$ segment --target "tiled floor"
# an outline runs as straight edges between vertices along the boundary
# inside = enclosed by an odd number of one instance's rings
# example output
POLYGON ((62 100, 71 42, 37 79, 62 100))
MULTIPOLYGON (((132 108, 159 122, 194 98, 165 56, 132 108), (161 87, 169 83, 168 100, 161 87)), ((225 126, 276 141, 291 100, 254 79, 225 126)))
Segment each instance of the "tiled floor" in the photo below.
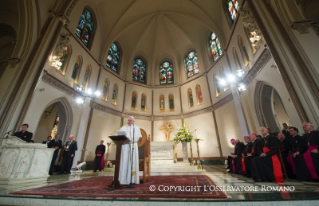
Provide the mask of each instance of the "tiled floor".
MULTIPOLYGON (((319 182, 301 182, 294 180, 287 180, 279 186, 285 186, 295 190, 290 192, 268 191, 262 191, 262 188, 266 189, 270 189, 271 186, 277 187, 279 185, 275 183, 255 183, 253 180, 240 175, 226 173, 224 166, 210 165, 205 165, 206 174, 214 181, 216 185, 220 187, 227 186, 235 186, 239 187, 242 186, 242 191, 231 191, 228 187, 228 191, 224 191, 228 197, 227 199, 209 199, 211 200, 203 199, 170 199, 169 201, 188 202, 196 201, 205 202, 211 201, 222 202, 245 201, 261 201, 304 200, 319 200, 319 182), (255 187, 256 191, 252 191, 251 187, 255 187), (248 189, 249 191, 244 191, 248 189)), ((117 201, 115 200, 126 201, 126 199, 121 198, 117 199, 111 198, 88 198, 50 197, 38 196, 16 195, 9 195, 10 192, 39 187, 47 185, 88 178, 101 175, 106 176, 113 176, 114 167, 110 169, 107 169, 103 172, 94 173, 91 171, 86 171, 79 175, 72 176, 70 175, 56 175, 50 176, 46 182, 39 182, 17 185, 0 185, 0 205, 4 202, 9 205, 8 200, 15 200, 20 198, 21 200, 31 198, 45 201, 53 200, 58 203, 57 199, 64 200, 68 200, 73 199, 86 201, 90 200, 117 201)), ((141 199, 135 198, 134 201, 151 201, 158 202, 168 201, 163 199, 141 199)), ((132 198, 126 198, 128 200, 132 200, 132 198)))

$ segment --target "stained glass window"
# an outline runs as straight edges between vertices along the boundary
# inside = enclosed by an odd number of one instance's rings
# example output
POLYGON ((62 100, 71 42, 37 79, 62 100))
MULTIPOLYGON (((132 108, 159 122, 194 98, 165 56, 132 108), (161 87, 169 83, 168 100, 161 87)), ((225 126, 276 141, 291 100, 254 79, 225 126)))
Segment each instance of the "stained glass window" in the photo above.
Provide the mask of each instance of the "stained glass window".
POLYGON ((134 60, 133 67, 133 80, 136 81, 137 81, 145 83, 146 81, 146 66, 142 59, 138 58, 134 60))
POLYGON ((200 85, 197 85, 196 88, 197 104, 200 105, 204 102, 203 101, 202 93, 200 85))
POLYGON ((189 88, 187 94, 188 92, 188 100, 189 106, 190 108, 194 106, 194 102, 193 98, 192 89, 189 88))
POLYGON ((244 61, 245 66, 247 66, 250 60, 249 61, 249 56, 245 46, 244 44, 241 36, 238 36, 238 45, 240 49, 240 51, 242 55, 242 57, 244 61))
POLYGON ((239 9, 239 5, 237 0, 228 0, 228 10, 232 21, 235 22, 235 21, 237 17, 237 13, 239 9))
POLYGON ((78 79, 82 64, 82 56, 78 56, 75 63, 72 73, 71 78, 73 82, 77 83, 78 79))
POLYGON ((107 101, 107 96, 109 87, 109 83, 108 79, 105 79, 104 82, 102 96, 102 100, 107 101))
POLYGON ((215 84, 216 97, 220 96, 220 87, 218 83, 218 80, 216 74, 214 74, 213 76, 214 86, 215 84))
POLYGON ((132 95, 131 110, 136 110, 137 108, 137 92, 135 91, 133 91, 132 95))
MULTIPOLYGON (((227 78, 227 76, 223 67, 220 67, 220 78, 226 80, 227 78)), ((227 91, 229 88, 229 86, 230 85, 226 84, 223 89, 225 90, 223 91, 227 91)))
POLYGON ((112 103, 113 105, 117 105, 117 100, 118 86, 117 84, 114 84, 112 92, 112 103))
POLYGON ((184 61, 186 69, 186 73, 188 78, 191 77, 196 74, 199 73, 199 66, 197 57, 197 53, 195 51, 191 51, 187 56, 184 61))
POLYGON ((143 93, 141 99, 141 111, 146 111, 146 95, 147 94, 143 93))
POLYGON ((71 45, 68 45, 64 51, 63 49, 63 55, 60 59, 61 65, 58 69, 59 72, 64 75, 67 67, 67 64, 71 55, 70 56, 71 49, 71 45))
POLYGON ((167 84, 174 83, 173 76, 173 66, 170 62, 166 61, 162 63, 160 67, 160 84, 167 84))
POLYGON ((215 33, 212 33, 210 39, 209 43, 210 45, 211 50, 214 61, 218 59, 222 54, 222 50, 221 47, 220 42, 215 33))
POLYGON ((174 95, 173 94, 169 94, 169 111, 174 111, 174 95))
POLYGON ((113 43, 111 47, 109 49, 107 58, 106 62, 106 66, 112 69, 113 71, 118 72, 119 70, 120 56, 120 52, 118 47, 116 43, 113 43))
POLYGON ((241 67, 239 59, 237 52, 235 48, 233 48, 233 54, 236 66, 237 70, 241 70, 241 67))
POLYGON ((91 65, 88 65, 86 69, 83 81, 82 86, 84 90, 87 89, 89 82, 89 81, 91 74, 92 70, 91 65))
POLYGON ((159 103, 160 109, 159 107, 160 111, 160 112, 164 112, 165 110, 165 105, 164 96, 165 95, 161 94, 159 99, 159 103))
POLYGON ((81 16, 75 33, 86 46, 88 47, 89 43, 92 38, 93 27, 94 27, 93 23, 93 19, 91 11, 88 9, 84 9, 84 10, 81 16))

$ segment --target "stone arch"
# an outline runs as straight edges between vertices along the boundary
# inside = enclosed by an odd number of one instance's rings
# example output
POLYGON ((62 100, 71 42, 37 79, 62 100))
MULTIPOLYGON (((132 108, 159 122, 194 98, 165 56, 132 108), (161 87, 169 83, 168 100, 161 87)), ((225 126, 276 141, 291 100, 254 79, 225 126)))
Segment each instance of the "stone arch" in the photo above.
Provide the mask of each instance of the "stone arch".
MULTIPOLYGON (((51 101, 51 102, 47 104, 42 113, 44 113, 47 108, 54 104, 57 108, 59 115, 60 123, 59 121, 59 126, 57 132, 59 135, 60 133, 60 138, 64 143, 70 134, 70 132, 73 122, 73 114, 71 105, 65 97, 63 97, 51 101)), ((46 137, 39 137, 40 139, 37 138, 37 134, 35 132, 35 141, 37 141, 41 140, 46 137)), ((38 127, 41 120, 39 120, 38 125, 35 131, 38 131, 38 127)))
POLYGON ((284 122, 279 120, 277 116, 274 103, 275 101, 274 99, 276 95, 279 102, 280 102, 284 112, 286 113, 287 117, 286 119, 290 119, 289 118, 284 107, 283 106, 282 101, 278 93, 275 88, 268 84, 264 82, 258 81, 260 82, 257 82, 255 91, 254 100, 256 114, 259 122, 259 126, 264 126, 271 129, 272 132, 279 131, 277 132, 281 131, 281 127, 279 126, 284 122))

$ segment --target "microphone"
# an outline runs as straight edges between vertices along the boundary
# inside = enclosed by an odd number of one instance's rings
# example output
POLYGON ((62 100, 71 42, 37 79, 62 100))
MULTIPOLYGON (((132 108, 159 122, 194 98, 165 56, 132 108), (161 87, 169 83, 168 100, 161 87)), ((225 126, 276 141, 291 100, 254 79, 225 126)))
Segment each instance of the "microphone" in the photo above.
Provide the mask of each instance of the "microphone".
POLYGON ((8 138, 9 137, 9 133, 13 131, 14 130, 12 130, 8 131, 6 134, 5 132, 5 137, 8 138))

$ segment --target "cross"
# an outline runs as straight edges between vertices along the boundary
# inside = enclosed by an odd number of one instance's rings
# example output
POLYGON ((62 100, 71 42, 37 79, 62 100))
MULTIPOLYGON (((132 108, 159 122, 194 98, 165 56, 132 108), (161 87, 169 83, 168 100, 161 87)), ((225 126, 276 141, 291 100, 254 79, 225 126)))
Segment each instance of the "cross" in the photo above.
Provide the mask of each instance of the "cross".
POLYGON ((170 133, 175 129, 173 125, 171 125, 167 120, 160 128, 160 129, 165 135, 166 142, 167 141, 171 140, 170 139, 170 133))

